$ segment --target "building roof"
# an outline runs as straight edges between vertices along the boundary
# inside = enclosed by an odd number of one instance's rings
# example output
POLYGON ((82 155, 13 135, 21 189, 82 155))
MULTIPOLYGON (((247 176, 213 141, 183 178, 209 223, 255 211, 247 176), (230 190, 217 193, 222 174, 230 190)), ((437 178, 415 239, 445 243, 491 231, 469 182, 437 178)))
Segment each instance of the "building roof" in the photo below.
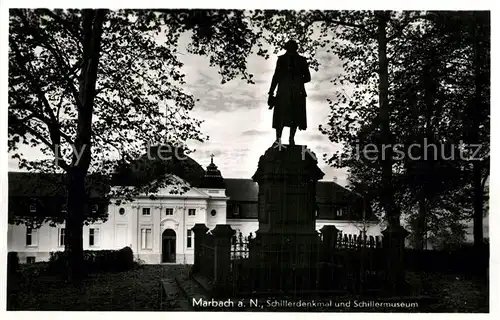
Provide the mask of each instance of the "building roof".
POLYGON ((225 187, 225 182, 220 171, 213 161, 213 154, 211 157, 211 162, 207 167, 207 169, 201 181, 200 187, 205 188, 211 188, 224 189, 225 187))
POLYGON ((258 191, 259 189, 258 184, 251 179, 229 178, 225 178, 226 190, 226 195, 233 201, 246 202, 250 201, 251 202, 258 202, 258 191))
MULTIPOLYGON (((117 166, 114 174, 108 177, 93 175, 87 177, 91 197, 98 197, 105 194, 111 186, 131 186, 144 185, 150 183, 159 177, 168 174, 172 174, 184 180, 194 187, 213 188, 226 188, 226 194, 231 201, 246 202, 258 202, 258 184, 251 179, 244 179, 234 178, 224 179, 212 159, 210 164, 205 171, 201 165, 186 155, 184 149, 170 145, 149 146, 146 153, 131 163, 117 166)), ((20 172, 9 172, 8 176, 9 182, 9 196, 66 196, 66 184, 67 186, 65 175, 59 174, 47 174, 20 172)), ((347 204, 359 200, 359 196, 343 187, 332 181, 319 181, 317 185, 316 198, 318 203, 332 203, 347 204)))
MULTIPOLYGON (((258 192, 259 188, 258 184, 251 179, 227 178, 225 179, 226 189, 226 195, 233 201, 244 202, 258 202, 258 192)), ((343 187, 332 181, 320 181, 317 183, 316 198, 318 203, 341 203, 345 204, 350 203, 358 198, 353 192, 343 187)))
MULTIPOLYGON (((370 206, 364 203, 362 197, 332 181, 318 181, 316 188, 316 198, 318 214, 317 219, 342 219, 361 220, 364 210, 366 219, 377 219, 372 214, 370 206), (350 208, 345 214, 338 216, 336 211, 342 208, 350 208)), ((258 196, 259 188, 258 184, 251 179, 233 179, 225 179, 226 189, 226 195, 230 198, 228 202, 228 218, 239 218, 256 219, 258 216, 258 196), (238 217, 233 213, 237 211, 238 217)))
MULTIPOLYGON (((67 193, 67 177, 65 174, 49 173, 15 172, 8 172, 8 193, 10 197, 52 197, 57 196, 62 197, 66 197, 67 193)), ((87 178, 87 189, 91 198, 96 198, 105 195, 109 190, 109 181, 105 177, 98 175, 89 175, 87 178)))
MULTIPOLYGON (((67 185, 66 182, 66 176, 62 174, 48 174, 24 172, 8 172, 9 192, 9 196, 39 197, 52 196, 66 196, 67 185)), ((226 190, 226 194, 232 201, 245 202, 258 202, 258 184, 251 179, 233 178, 225 178, 224 182, 226 190)), ((319 181, 317 185, 316 199, 318 203, 350 203, 358 197, 352 192, 332 181, 319 181)), ((106 179, 90 175, 88 183, 91 193, 91 197, 98 197, 105 194, 109 185, 106 179)))
POLYGON ((356 194, 349 190, 332 181, 318 181, 316 189, 316 199, 318 203, 339 203, 346 204, 361 199, 356 194))
MULTIPOLYGON (((55 203, 63 201, 66 196, 66 176, 59 174, 41 174, 25 172, 9 172, 9 189, 10 205, 16 203, 25 203, 24 197, 41 198, 46 198, 46 201, 55 203), (59 198, 59 200, 50 200, 51 197, 59 198)), ((317 185, 316 196, 319 214, 317 218, 330 219, 336 219, 336 211, 338 207, 351 207, 354 212, 361 212, 363 206, 361 197, 339 185, 332 181, 319 181, 317 185)), ((234 206, 239 206, 240 212, 239 218, 257 218, 257 208, 259 185, 251 179, 228 178, 224 180, 226 194, 229 198, 228 205, 228 217, 232 217, 234 206)), ((97 198, 105 194, 108 189, 111 181, 91 175, 89 178, 87 190, 90 190, 90 197, 97 198)), ((367 217, 371 216, 371 211, 367 206, 367 217)), ((53 208, 44 213, 47 214, 52 214, 53 208)), ((9 216, 16 213, 9 210, 9 216)))
POLYGON ((167 174, 173 174, 188 182, 192 186, 199 187, 205 174, 205 171, 200 164, 185 154, 183 149, 166 145, 164 146, 150 146, 148 151, 138 159, 129 164, 125 164, 117 167, 116 172, 112 177, 111 185, 116 186, 131 186, 144 185, 151 182, 161 176, 167 174))
MULTIPOLYGON (((229 199, 228 210, 234 205, 243 207, 241 217, 252 218, 257 217, 257 208, 259 185, 251 179, 224 178, 212 160, 206 171, 194 160, 186 155, 183 149, 171 146, 166 145, 162 146, 149 146, 147 152, 137 159, 130 163, 117 166, 114 174, 109 176, 97 175, 89 175, 86 180, 88 193, 90 198, 99 198, 107 194, 111 186, 140 186, 147 185, 160 177, 169 174, 174 175, 189 183, 192 187, 211 188, 224 188, 229 199)), ((64 174, 48 174, 21 172, 9 172, 8 176, 9 192, 9 197, 14 197, 16 202, 24 202, 24 197, 44 198, 49 201, 51 197, 65 198, 67 194, 67 180, 64 174)), ((323 217, 333 215, 337 207, 353 205, 354 211, 359 211, 361 197, 332 181, 318 181, 316 189, 316 199, 319 211, 323 217)))

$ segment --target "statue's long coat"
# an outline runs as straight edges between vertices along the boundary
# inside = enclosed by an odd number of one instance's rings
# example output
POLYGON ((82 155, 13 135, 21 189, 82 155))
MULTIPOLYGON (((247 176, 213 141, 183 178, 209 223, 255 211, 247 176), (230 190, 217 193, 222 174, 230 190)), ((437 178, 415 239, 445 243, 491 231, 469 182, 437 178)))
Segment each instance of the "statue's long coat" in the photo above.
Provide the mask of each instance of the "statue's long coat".
POLYGON ((310 82, 311 78, 307 62, 305 58, 295 53, 287 53, 279 57, 271 84, 270 93, 273 93, 277 85, 278 86, 275 102, 273 117, 273 128, 280 128, 285 126, 289 127, 295 124, 301 130, 307 129, 306 106, 306 93, 304 83, 310 82))

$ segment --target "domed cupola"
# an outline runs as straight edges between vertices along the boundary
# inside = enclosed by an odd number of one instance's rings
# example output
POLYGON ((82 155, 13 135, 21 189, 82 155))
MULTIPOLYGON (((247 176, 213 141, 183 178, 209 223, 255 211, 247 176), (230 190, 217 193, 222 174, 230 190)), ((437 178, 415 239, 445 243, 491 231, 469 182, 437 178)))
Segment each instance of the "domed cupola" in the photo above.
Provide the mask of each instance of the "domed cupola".
POLYGON ((130 186, 143 185, 149 183, 162 175, 168 174, 172 174, 188 182, 191 186, 198 187, 205 174, 203 167, 194 160, 186 155, 184 149, 171 144, 163 145, 148 145, 146 151, 142 156, 127 163, 123 161, 115 168, 115 172, 112 176, 112 185, 119 186, 130 186))
POLYGON ((220 171, 216 165, 214 164, 213 159, 214 155, 212 153, 211 158, 211 162, 207 167, 206 171, 201 183, 200 187, 203 188, 208 188, 225 189, 225 183, 220 171))

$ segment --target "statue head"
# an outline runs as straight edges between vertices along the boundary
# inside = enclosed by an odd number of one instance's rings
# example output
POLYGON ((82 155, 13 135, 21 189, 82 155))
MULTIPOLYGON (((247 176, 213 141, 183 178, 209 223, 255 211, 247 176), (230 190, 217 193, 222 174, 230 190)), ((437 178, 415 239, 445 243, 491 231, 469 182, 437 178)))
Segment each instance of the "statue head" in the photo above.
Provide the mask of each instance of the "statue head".
POLYGON ((290 40, 285 43, 284 48, 287 52, 292 53, 296 53, 298 49, 298 44, 294 40, 290 40))

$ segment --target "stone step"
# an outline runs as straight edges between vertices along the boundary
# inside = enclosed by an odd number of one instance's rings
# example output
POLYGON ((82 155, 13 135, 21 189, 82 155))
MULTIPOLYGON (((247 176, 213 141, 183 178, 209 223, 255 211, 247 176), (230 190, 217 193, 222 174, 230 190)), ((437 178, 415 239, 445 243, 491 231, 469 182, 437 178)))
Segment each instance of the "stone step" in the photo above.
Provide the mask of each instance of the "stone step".
POLYGON ((162 309, 166 310, 181 311, 185 311, 189 310, 189 304, 186 297, 183 295, 181 290, 174 279, 162 279, 161 283, 164 295, 163 302, 163 307, 162 309))
POLYGON ((193 301, 201 299, 207 301, 212 297, 207 293, 206 289, 202 287, 199 283, 188 275, 189 274, 181 273, 175 276, 175 280, 178 286, 183 293, 187 297, 188 309, 186 309, 190 311, 199 309, 193 306, 193 301))
POLYGON ((204 289, 207 296, 212 296, 212 295, 214 288, 212 283, 205 277, 198 274, 192 274, 192 278, 204 289))

